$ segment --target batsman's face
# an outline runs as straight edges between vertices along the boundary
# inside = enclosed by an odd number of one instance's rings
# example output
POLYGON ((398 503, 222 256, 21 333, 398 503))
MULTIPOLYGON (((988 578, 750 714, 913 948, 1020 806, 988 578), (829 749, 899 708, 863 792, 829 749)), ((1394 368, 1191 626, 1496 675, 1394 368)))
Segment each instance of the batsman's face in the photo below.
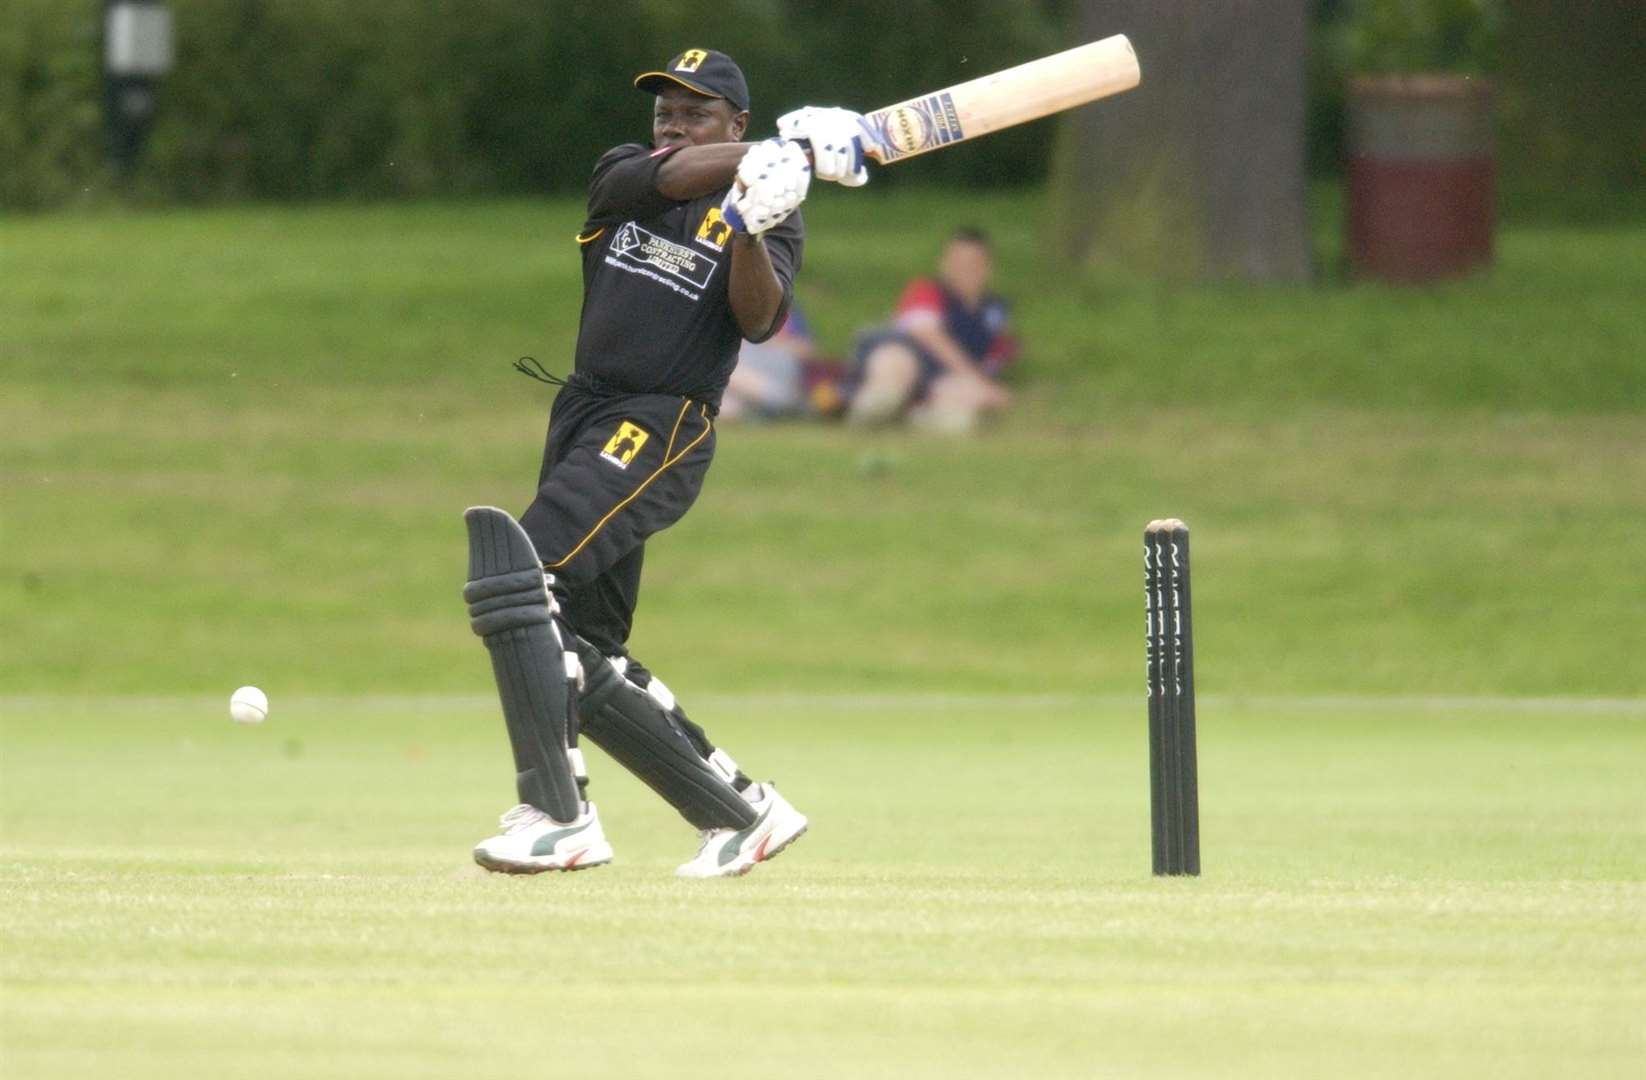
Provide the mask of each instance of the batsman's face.
POLYGON ((735 111, 727 100, 697 94, 683 87, 671 86, 661 91, 655 98, 653 122, 653 142, 656 147, 674 146, 680 147, 740 141, 747 124, 749 113, 735 111))
POLYGON ((977 307, 987 292, 992 274, 992 260, 989 250, 982 245, 965 240, 953 240, 945 247, 940 261, 939 274, 945 285, 970 307, 977 307))

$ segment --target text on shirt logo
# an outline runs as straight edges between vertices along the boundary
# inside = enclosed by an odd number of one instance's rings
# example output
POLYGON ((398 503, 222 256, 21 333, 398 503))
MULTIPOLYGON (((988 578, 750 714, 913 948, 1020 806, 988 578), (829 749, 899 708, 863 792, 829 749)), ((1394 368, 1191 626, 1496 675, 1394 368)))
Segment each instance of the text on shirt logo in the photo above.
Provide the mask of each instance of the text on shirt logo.
POLYGON ((699 289, 705 288, 718 264, 716 260, 692 249, 657 235, 630 222, 623 225, 612 241, 610 250, 620 257, 664 272, 684 280, 699 289))

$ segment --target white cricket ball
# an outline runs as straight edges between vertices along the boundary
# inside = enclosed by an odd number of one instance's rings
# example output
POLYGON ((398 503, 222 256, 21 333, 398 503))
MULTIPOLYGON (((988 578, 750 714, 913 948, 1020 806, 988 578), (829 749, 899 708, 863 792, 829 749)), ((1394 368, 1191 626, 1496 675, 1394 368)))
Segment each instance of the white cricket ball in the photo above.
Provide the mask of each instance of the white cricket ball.
POLYGON ((254 686, 242 686, 234 692, 230 700, 230 715, 235 722, 249 725, 262 723, 267 717, 269 706, 268 699, 264 692, 254 686))

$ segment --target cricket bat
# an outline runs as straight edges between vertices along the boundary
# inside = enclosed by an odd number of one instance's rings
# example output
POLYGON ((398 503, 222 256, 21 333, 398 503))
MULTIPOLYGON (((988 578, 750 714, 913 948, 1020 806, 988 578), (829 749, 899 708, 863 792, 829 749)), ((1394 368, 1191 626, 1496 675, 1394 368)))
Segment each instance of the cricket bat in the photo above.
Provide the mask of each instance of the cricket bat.
POLYGON ((870 112, 865 118, 877 144, 864 146, 864 156, 882 164, 893 163, 1126 91, 1140 84, 1140 66, 1127 36, 1116 35, 870 112))

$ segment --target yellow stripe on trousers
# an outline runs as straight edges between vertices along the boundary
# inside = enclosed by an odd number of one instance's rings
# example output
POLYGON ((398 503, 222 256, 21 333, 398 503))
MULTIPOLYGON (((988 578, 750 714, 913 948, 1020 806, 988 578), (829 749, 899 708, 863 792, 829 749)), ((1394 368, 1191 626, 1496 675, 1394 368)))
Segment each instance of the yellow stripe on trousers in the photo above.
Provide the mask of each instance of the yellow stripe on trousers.
POLYGON ((691 402, 687 400, 678 416, 661 465, 595 524, 588 534, 563 559, 551 564, 545 564, 545 569, 556 570, 562 568, 582 551, 615 515, 636 498, 658 477, 688 454, 707 437, 712 430, 712 422, 708 420, 705 409, 701 413, 705 422, 705 429, 678 453, 670 457, 682 419, 691 402))

